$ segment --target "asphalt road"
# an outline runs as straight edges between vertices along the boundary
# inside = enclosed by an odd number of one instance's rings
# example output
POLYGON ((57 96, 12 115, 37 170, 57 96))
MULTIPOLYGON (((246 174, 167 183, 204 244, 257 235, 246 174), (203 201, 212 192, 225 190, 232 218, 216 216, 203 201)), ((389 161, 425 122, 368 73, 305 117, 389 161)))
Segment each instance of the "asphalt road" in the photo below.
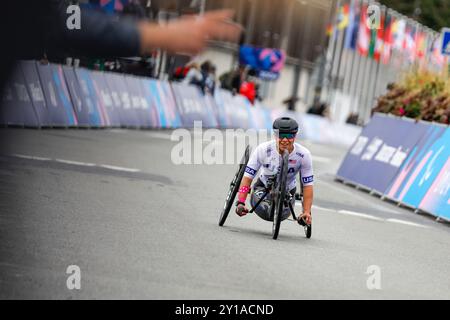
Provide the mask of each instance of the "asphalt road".
POLYGON ((229 182, 236 169, 236 165, 174 165, 171 160, 171 152, 176 143, 170 140, 171 131, 0 129, 1 142, 0 161, 0 299, 136 299, 450 299, 450 226, 383 201, 366 193, 334 181, 334 174, 346 152, 344 148, 304 143, 313 153, 316 181, 313 214, 313 237, 307 240, 298 225, 290 221, 283 222, 278 241, 271 240, 271 224, 251 215, 241 218, 231 213, 224 227, 220 228, 217 223, 229 182), (81 290, 69 290, 65 284, 69 276, 66 272, 69 265, 79 266, 81 274, 81 290), (376 266, 377 274, 367 274, 369 266, 376 266), (377 290, 367 286, 368 278, 370 283, 380 285, 377 290), (379 282, 371 281, 378 275, 379 282))

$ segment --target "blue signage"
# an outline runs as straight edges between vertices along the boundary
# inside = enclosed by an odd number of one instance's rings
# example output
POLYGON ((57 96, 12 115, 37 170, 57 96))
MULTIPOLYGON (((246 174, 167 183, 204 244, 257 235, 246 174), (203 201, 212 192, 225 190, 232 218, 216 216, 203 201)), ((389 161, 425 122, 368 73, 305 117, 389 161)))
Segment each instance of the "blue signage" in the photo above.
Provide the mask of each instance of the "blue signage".
POLYGON ((442 38, 443 38, 441 54, 450 56, 450 28, 444 28, 442 32, 442 38))

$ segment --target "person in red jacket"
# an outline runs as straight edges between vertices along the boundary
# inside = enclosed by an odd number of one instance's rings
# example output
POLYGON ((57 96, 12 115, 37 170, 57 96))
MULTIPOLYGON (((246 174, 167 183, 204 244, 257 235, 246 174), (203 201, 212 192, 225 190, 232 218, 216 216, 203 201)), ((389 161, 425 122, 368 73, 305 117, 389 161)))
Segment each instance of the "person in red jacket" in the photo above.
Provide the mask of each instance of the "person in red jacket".
POLYGON ((240 88, 240 92, 239 93, 247 98, 251 103, 253 105, 255 100, 256 94, 256 87, 254 82, 250 81, 244 81, 241 86, 240 88))

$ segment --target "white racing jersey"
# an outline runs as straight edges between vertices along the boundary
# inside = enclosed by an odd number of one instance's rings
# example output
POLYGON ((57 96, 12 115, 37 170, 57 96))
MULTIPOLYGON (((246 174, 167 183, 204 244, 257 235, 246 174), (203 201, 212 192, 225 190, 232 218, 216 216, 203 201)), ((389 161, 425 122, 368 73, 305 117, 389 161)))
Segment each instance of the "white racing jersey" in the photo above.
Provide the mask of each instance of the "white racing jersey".
MULTIPOLYGON (((268 178, 279 173, 281 161, 282 158, 277 149, 276 142, 277 141, 274 140, 260 144, 252 153, 245 170, 244 176, 254 179, 258 172, 260 170, 259 177, 265 186, 267 185, 268 178)), ((303 186, 308 186, 313 185, 313 171, 311 154, 309 150, 297 143, 294 143, 294 149, 289 155, 287 181, 287 190, 291 190, 296 187, 296 174, 299 173, 303 186)))

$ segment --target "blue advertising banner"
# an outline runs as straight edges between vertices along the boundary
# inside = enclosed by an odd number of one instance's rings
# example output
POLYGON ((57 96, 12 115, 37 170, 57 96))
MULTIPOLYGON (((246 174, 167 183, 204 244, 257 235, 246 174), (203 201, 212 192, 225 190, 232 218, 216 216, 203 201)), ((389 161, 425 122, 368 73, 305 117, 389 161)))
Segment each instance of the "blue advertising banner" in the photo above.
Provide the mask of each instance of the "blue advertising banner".
POLYGON ((201 95, 202 100, 206 107, 209 111, 211 113, 211 117, 214 119, 215 127, 218 127, 219 125, 219 121, 218 119, 219 115, 218 108, 216 104, 215 97, 210 94, 204 94, 206 95, 201 95))
POLYGON ((27 88, 32 102, 39 126, 50 126, 50 119, 46 104, 44 94, 41 85, 35 61, 20 61, 19 64, 23 72, 27 88))
POLYGON ((114 73, 105 73, 105 79, 111 93, 112 98, 118 112, 121 126, 128 127, 138 127, 139 125, 138 116, 134 108, 132 108, 132 104, 130 95, 128 91, 128 88, 123 75, 114 73))
POLYGON ((427 125, 423 124, 382 115, 376 114, 362 132, 347 154, 338 171, 337 176, 343 179, 376 191, 382 194, 386 194, 388 188, 402 165, 413 150, 415 146, 425 133, 427 125))
POLYGON ((176 103, 175 97, 174 97, 170 83, 165 81, 158 81, 153 79, 145 78, 142 81, 143 92, 147 100, 151 103, 152 107, 150 111, 152 112, 152 119, 155 119, 155 128, 178 128, 182 126, 182 122, 176 103))
POLYGON ((84 68, 76 68, 75 71, 81 91, 82 100, 88 112, 89 125, 93 127, 100 127, 104 126, 108 124, 107 119, 106 111, 99 101, 99 97, 97 92, 96 85, 93 81, 91 71, 84 68))
POLYGON ((286 54, 283 50, 268 48, 261 48, 244 45, 240 47, 239 56, 240 64, 247 65, 259 72, 259 77, 266 80, 276 80, 279 76, 279 74, 284 65, 286 58, 286 54))
POLYGON ((94 84, 98 99, 98 103, 101 109, 104 110, 105 116, 106 126, 112 126, 116 127, 120 126, 120 117, 119 110, 114 106, 113 99, 109 87, 106 82, 104 73, 99 71, 91 71, 91 76, 94 84))
POLYGON ((426 183, 431 179, 433 182, 425 195, 419 205, 419 208, 427 212, 435 214, 440 217, 450 221, 450 128, 447 127, 445 133, 434 142, 429 151, 430 156, 428 161, 425 165, 425 170, 421 179, 426 183))
POLYGON ((146 77, 137 77, 136 85, 138 86, 140 96, 142 101, 141 104, 143 107, 143 112, 145 113, 146 123, 146 127, 151 128, 160 128, 158 112, 157 108, 153 101, 152 96, 149 92, 147 86, 146 77))
POLYGON ((37 68, 45 98, 51 121, 51 125, 56 126, 74 126, 78 125, 78 121, 72 105, 70 95, 66 84, 61 65, 48 64, 48 65, 37 64, 37 68))
POLYGON ((241 95, 237 94, 233 96, 231 92, 224 90, 220 89, 216 89, 215 92, 216 113, 218 118, 218 125, 222 128, 247 128, 251 127, 251 116, 250 105, 247 99, 241 95))
POLYGON ((251 110, 250 112, 251 105, 248 99, 240 94, 236 94, 230 99, 226 105, 227 109, 227 113, 231 112, 232 127, 237 128, 241 128, 246 129, 251 127, 251 110))
POLYGON ((216 110, 216 115, 218 122, 219 127, 224 128, 232 128, 232 126, 231 113, 227 113, 227 101, 231 100, 232 96, 230 92, 228 91, 217 88, 215 91, 214 100, 215 98, 216 110))
POLYGON ((74 110, 77 116, 79 126, 89 126, 89 111, 83 100, 80 86, 77 77, 73 68, 67 66, 63 66, 63 72, 64 74, 74 110))
POLYGON ((250 108, 251 118, 251 127, 257 129, 261 129, 272 130, 272 126, 273 122, 272 117, 272 110, 266 107, 260 103, 261 102, 256 101, 254 106, 250 108))
POLYGON ((186 85, 178 83, 172 83, 172 87, 181 119, 184 127, 190 128, 194 127, 194 121, 202 121, 202 126, 212 128, 217 127, 218 123, 215 117, 215 111, 210 109, 210 107, 204 102, 203 95, 198 87, 190 85, 186 85))
POLYGON ((429 151, 435 141, 439 141, 445 133, 446 128, 429 124, 423 136, 414 147, 408 157, 402 165, 397 175, 391 184, 387 191, 387 196, 392 199, 396 200, 417 209, 421 201, 428 190, 433 180, 432 180, 428 174, 425 180, 423 176, 424 172, 427 172, 426 165, 432 158, 432 152, 429 151))
POLYGON ((139 125, 141 127, 147 128, 152 127, 153 121, 151 116, 150 108, 151 106, 149 101, 145 97, 145 96, 141 90, 141 86, 140 81, 137 77, 133 76, 124 76, 125 82, 127 86, 131 101, 131 105, 137 115, 138 115, 139 125))
POLYGON ((1 116, 1 121, 3 124, 12 125, 39 126, 34 110, 31 99, 29 95, 23 74, 21 68, 17 66, 6 85, 4 86, 3 90, 1 106, 0 112, 1 116))
POLYGON ((141 122, 139 118, 139 114, 132 104, 131 95, 128 91, 128 86, 123 75, 116 73, 108 73, 106 78, 106 82, 110 90, 114 101, 118 97, 121 103, 121 106, 119 114, 120 116, 120 122, 121 126, 130 127, 139 127, 141 122))

